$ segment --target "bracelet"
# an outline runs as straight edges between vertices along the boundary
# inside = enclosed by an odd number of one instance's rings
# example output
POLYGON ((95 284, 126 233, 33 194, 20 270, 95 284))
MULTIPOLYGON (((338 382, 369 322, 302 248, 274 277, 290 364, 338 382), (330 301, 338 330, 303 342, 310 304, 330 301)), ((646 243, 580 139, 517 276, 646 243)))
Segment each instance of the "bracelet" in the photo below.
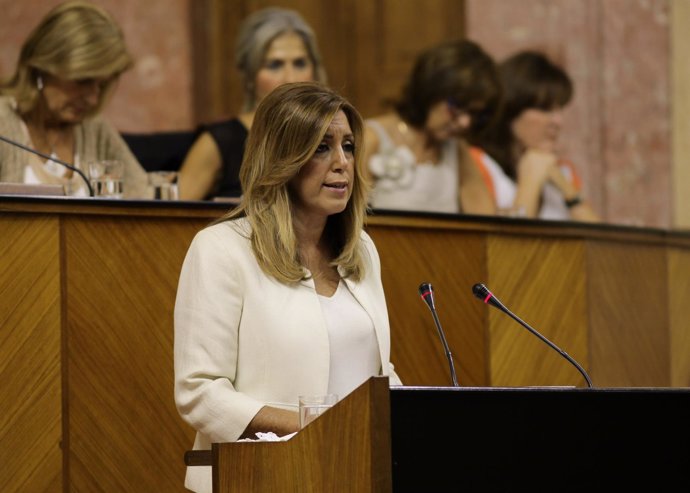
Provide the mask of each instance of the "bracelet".
POLYGON ((582 198, 579 196, 581 195, 577 195, 570 199, 565 199, 565 204, 568 209, 573 208, 573 207, 582 203, 582 198))

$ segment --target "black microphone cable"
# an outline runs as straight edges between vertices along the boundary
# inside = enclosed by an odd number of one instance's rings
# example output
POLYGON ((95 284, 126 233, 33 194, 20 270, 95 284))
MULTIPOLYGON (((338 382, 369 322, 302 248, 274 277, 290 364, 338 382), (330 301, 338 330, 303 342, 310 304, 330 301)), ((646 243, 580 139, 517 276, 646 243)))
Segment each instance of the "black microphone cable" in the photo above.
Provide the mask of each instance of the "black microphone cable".
POLYGON ((46 154, 3 136, 0 134, 0 140, 15 146, 46 159, 57 163, 71 170, 80 176, 86 184, 90 197, 94 197, 94 191, 88 179, 84 173, 76 167, 52 156, 46 154))

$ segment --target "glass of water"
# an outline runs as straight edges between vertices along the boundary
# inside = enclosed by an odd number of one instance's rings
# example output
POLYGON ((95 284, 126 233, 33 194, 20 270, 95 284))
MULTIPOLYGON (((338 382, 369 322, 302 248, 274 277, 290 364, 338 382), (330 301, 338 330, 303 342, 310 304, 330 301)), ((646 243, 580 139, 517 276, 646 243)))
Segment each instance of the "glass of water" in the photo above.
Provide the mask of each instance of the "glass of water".
POLYGON ((152 198, 156 200, 179 200, 177 179, 179 174, 175 171, 155 171, 148 173, 148 182, 151 190, 152 198))
POLYGON ((96 161, 92 161, 88 163, 89 180, 95 197, 118 199, 122 198, 123 194, 123 183, 124 165, 122 161, 116 160, 100 160, 96 161))
POLYGON ((301 395, 298 397, 299 407, 299 414, 300 428, 304 428, 308 424, 334 405, 338 400, 338 396, 335 394, 324 394, 320 395, 301 395))

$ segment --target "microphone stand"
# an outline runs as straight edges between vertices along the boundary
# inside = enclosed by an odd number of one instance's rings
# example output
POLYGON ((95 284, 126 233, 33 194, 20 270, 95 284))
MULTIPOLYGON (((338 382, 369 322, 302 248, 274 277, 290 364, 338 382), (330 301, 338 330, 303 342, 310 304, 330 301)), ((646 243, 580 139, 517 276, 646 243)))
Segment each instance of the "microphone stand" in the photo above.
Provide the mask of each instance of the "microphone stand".
POLYGON ((422 283, 419 288, 419 293, 422 298, 430 309, 431 313, 445 352, 448 362, 453 386, 458 387, 459 385, 457 378, 452 355, 446 340, 443 330, 436 312, 434 299, 433 296, 433 289, 430 283, 422 283))
POLYGON ((537 337, 544 342, 550 347, 559 353, 575 367, 585 379, 589 388, 593 388, 592 382, 586 371, 571 357, 564 351, 550 341, 544 336, 530 326, 501 303, 488 289, 484 284, 475 284, 472 289, 474 295, 486 304, 490 304, 504 312, 537 337))
POLYGON ((76 167, 52 156, 46 154, 15 141, 1 135, 0 136, 0 140, 37 155, 47 160, 53 161, 71 170, 80 176, 86 184, 90 197, 94 197, 94 191, 88 179, 84 173, 76 167))

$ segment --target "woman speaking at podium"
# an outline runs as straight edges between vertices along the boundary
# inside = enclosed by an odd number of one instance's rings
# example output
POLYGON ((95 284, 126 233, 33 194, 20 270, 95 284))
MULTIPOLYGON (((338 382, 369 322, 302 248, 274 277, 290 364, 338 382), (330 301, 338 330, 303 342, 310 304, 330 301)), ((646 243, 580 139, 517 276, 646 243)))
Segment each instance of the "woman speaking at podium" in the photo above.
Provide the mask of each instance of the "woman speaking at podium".
MULTIPOLYGON (((319 83, 305 82, 284 84, 269 94, 258 106, 240 172, 244 193, 240 205, 195 235, 182 266, 175 307, 175 399, 179 413, 197 432, 194 449, 210 449, 213 442, 230 442, 266 431, 282 436, 299 430, 297 395, 336 393, 341 399, 373 375, 389 375, 392 386, 401 384, 390 362, 390 330, 377 250, 371 238, 363 231, 368 189, 361 154, 363 123, 360 115, 348 101, 319 83)), ((186 486, 194 491, 211 491, 211 467, 193 466, 188 468, 186 486)))

